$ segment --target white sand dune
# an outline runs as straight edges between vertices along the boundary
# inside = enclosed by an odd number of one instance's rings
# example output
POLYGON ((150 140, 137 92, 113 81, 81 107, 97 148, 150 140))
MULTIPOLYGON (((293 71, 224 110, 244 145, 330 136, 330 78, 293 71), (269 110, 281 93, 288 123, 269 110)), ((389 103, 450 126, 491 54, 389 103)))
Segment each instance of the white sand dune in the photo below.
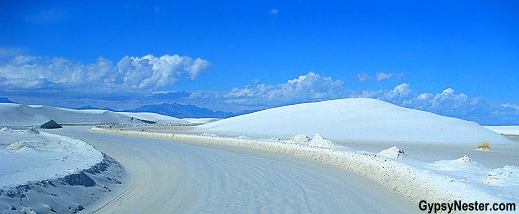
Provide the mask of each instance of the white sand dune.
POLYGON ((275 108, 205 124, 196 129, 200 132, 208 132, 217 134, 232 133, 236 135, 244 135, 256 137, 269 137, 287 138, 302 133, 308 136, 313 136, 316 132, 334 141, 355 140, 380 141, 419 142, 464 143, 476 144, 487 141, 493 144, 508 144, 513 143, 507 138, 485 128, 476 123, 455 118, 442 116, 427 112, 400 107, 383 101, 365 98, 352 98, 294 105, 275 108))
POLYGON ((158 113, 140 112, 116 112, 116 113, 124 115, 142 120, 151 121, 162 124, 180 124, 191 123, 187 120, 181 119, 169 116, 157 114, 158 113))
POLYGON ((36 181, 59 178, 77 171, 78 170, 88 169, 103 160, 103 155, 91 146, 82 141, 38 131, 34 130, 27 130, 23 131, 6 129, 5 128, 0 131, 0 157, 4 160, 0 166, 0 188, 7 187, 11 187, 24 184, 28 181, 36 181))
POLYGON ((519 126, 485 126, 485 128, 486 128, 500 134, 505 135, 519 135, 519 126))
POLYGON ((0 115, 3 115, 0 119, 0 125, 5 126, 29 126, 40 125, 50 120, 53 120, 60 124, 90 124, 113 123, 117 123, 119 124, 131 122, 131 118, 125 115, 119 114, 105 110, 76 110, 43 106, 35 106, 37 105, 30 106, 19 104, 12 104, 0 103, 0 115))
POLYGON ((113 191, 119 187, 124 178, 124 169, 112 159, 98 151, 92 146, 80 140, 30 129, 26 130, 12 130, 4 127, 0 129, 0 178, 0 213, 47 213, 51 212, 62 213, 74 213, 93 203, 100 198, 109 197, 113 191))
POLYGON ((40 125, 49 120, 49 118, 44 115, 39 114, 36 109, 25 105, 10 103, 0 103, 0 126, 25 126, 40 125))
POLYGON ((153 113, 138 113, 116 112, 105 110, 77 110, 36 105, 27 106, 27 105, 7 103, 0 103, 0 126, 27 126, 27 127, 40 125, 50 120, 53 120, 60 124, 105 124, 109 123, 116 124, 132 124, 143 123, 132 119, 133 118, 165 124, 184 123, 190 123, 186 120, 183 120, 176 118, 153 113))
POLYGON ((214 122, 222 119, 220 118, 183 118, 186 120, 190 122, 191 123, 198 124, 205 123, 209 123, 214 122))

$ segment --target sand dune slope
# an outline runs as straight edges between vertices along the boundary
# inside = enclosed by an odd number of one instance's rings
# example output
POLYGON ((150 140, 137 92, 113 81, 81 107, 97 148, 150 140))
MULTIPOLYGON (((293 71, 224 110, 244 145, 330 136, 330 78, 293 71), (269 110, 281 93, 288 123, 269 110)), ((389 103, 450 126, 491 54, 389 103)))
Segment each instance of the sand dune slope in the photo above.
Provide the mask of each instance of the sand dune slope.
POLYGON ((363 140, 386 141, 465 143, 477 144, 484 141, 488 141, 492 144, 508 144, 512 142, 504 137, 481 126, 477 123, 449 117, 442 116, 427 112, 400 107, 383 101, 365 98, 352 98, 294 105, 275 108, 222 120, 203 125, 198 128, 199 132, 224 133, 232 133, 257 137, 279 137, 287 138, 302 133, 312 137, 316 132, 332 140, 363 140))

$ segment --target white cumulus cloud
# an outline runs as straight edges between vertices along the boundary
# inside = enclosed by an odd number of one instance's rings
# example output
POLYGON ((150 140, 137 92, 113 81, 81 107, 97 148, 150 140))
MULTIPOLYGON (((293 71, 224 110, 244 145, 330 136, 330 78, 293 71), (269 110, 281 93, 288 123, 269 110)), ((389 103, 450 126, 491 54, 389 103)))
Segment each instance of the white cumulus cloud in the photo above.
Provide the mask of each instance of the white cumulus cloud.
POLYGON ((370 81, 374 79, 378 82, 379 82, 390 79, 394 77, 396 77, 400 78, 405 74, 401 73, 397 73, 399 74, 394 73, 376 72, 374 78, 367 74, 357 74, 354 78, 359 82, 365 82, 370 81))
POLYGON ((396 86, 391 92, 399 95, 400 96, 409 96, 412 92, 412 90, 409 84, 407 83, 403 83, 401 84, 396 86))
POLYGON ((430 98, 432 96, 434 96, 430 93, 424 93, 420 94, 417 98, 419 100, 426 100, 430 98))
POLYGON ((458 94, 452 88, 448 88, 439 93, 434 94, 430 93, 423 93, 417 96, 412 102, 411 107, 424 110, 429 111, 446 114, 456 113, 459 114, 464 114, 473 111, 482 107, 481 99, 477 97, 475 98, 469 98, 466 94, 462 93, 458 94))
POLYGON ((169 55, 158 57, 148 55, 141 58, 137 57, 125 57, 114 66, 112 62, 103 58, 98 58, 95 63, 87 64, 58 57, 52 58, 47 57, 17 56, 0 66, 0 72, 3 77, 0 81, 0 84, 13 90, 20 89, 42 89, 60 87, 66 87, 70 89, 103 91, 110 90, 129 90, 133 91, 144 90, 155 90, 169 86, 179 81, 184 75, 189 77, 192 81, 212 65, 206 60, 198 59, 194 60, 187 56, 169 55))
POLYGON ((501 107, 514 110, 519 111, 519 105, 507 103, 503 104, 502 103, 501 107))
POLYGON ((190 79, 192 80, 196 79, 199 75, 211 66, 211 65, 208 61, 197 58, 198 59, 194 60, 190 67, 188 67, 188 71, 190 75, 190 79))
POLYGON ((412 99, 412 95, 413 91, 411 87, 408 83, 403 83, 399 85, 397 85, 394 89, 388 90, 390 89, 380 90, 364 90, 359 93, 360 92, 353 92, 350 96, 350 97, 354 97, 373 98, 378 99, 396 104, 401 105, 404 103, 409 103, 408 99, 412 99))
POLYGON ((256 82, 252 85, 248 85, 242 88, 234 88, 225 96, 228 98, 237 102, 243 102, 243 98, 251 101, 255 100, 264 99, 278 103, 279 102, 302 101, 307 101, 319 99, 332 99, 341 96, 344 91, 344 82, 341 80, 334 80, 330 77, 325 77, 311 72, 305 75, 302 75, 295 79, 289 80, 285 83, 274 85, 267 85, 256 82))
POLYGON ((376 75, 376 79, 377 81, 381 81, 389 79, 395 75, 396 74, 389 73, 389 74, 382 72, 377 72, 376 75))
POLYGON ((357 74, 355 77, 355 79, 359 82, 366 82, 372 80, 372 77, 368 76, 370 75, 364 74, 357 74))

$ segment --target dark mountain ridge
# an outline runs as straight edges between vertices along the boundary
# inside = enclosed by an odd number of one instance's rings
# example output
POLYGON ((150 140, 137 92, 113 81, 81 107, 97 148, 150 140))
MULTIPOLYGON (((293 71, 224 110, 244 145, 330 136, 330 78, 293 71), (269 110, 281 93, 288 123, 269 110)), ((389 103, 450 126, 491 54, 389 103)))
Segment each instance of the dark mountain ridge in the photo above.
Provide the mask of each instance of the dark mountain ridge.
POLYGON ((227 118, 244 114, 250 113, 255 111, 244 111, 235 113, 231 112, 215 111, 210 110, 206 108, 201 108, 197 106, 193 105, 186 105, 174 103, 173 104, 163 103, 164 104, 152 105, 144 105, 135 109, 125 110, 127 112, 151 112, 174 117, 179 118, 227 118))

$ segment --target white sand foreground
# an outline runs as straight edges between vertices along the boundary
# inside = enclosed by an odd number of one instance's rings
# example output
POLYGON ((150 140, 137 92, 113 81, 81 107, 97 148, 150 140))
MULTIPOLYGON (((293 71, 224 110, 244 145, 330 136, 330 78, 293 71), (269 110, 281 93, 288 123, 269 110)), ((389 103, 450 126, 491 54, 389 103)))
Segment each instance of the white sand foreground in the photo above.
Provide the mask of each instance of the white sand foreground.
POLYGON ((131 181, 128 188, 115 200, 100 202, 98 206, 87 208, 86 212, 95 210, 100 206, 99 213, 180 213, 352 213, 415 213, 419 211, 417 205, 407 200, 401 195, 378 183, 348 171, 314 162, 288 156, 253 150, 220 146, 183 143, 161 140, 109 135, 90 132, 84 127, 69 127, 51 132, 83 140, 117 160, 125 167, 130 176, 131 181))
POLYGON ((210 134, 197 135, 175 134, 170 132, 180 131, 164 128, 150 127, 144 131, 95 130, 102 132, 125 135, 186 141, 233 146, 268 151, 300 157, 311 160, 328 164, 352 171, 377 181, 404 195, 409 199, 417 202, 422 200, 446 202, 455 200, 517 203, 518 199, 517 190, 519 186, 519 171, 515 165, 517 161, 516 156, 519 146, 515 144, 504 144, 492 146, 493 150, 480 150, 470 144, 423 143, 367 141, 363 142, 349 143, 357 148, 365 148, 357 151, 348 147, 336 145, 327 149, 315 148, 297 145, 285 140, 257 139, 241 136, 234 138, 227 137, 223 138, 210 134), (387 148, 396 144, 408 148, 411 153, 405 153, 396 147, 387 148), (378 147, 385 149, 374 152, 367 151, 378 147), (471 159, 467 154, 468 153, 479 159, 471 159), (157 130, 170 133, 153 133, 157 130), (479 163, 480 157, 487 157, 482 159, 484 164, 479 163), (451 159, 444 157, 456 157, 451 159))

